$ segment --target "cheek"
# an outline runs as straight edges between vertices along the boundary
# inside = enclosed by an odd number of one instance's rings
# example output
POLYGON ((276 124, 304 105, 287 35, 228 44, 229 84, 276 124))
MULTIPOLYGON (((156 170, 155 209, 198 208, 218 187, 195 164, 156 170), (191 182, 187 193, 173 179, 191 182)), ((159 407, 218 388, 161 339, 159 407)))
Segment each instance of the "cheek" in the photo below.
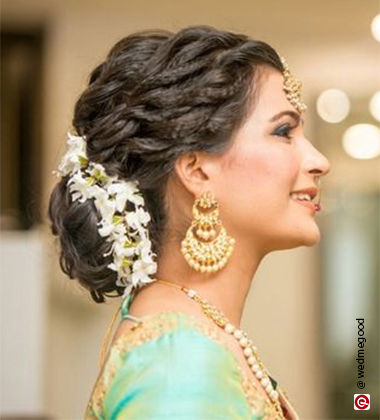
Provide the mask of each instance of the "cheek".
POLYGON ((252 153, 247 152, 237 159, 226 169, 223 175, 220 179, 219 194, 224 203, 225 208, 231 212, 231 216, 244 218, 246 216, 260 220, 267 218, 276 213, 283 211, 284 207, 288 205, 289 194, 294 188, 299 171, 299 166, 296 157, 286 150, 270 149, 270 150, 256 151, 252 153))
POLYGON ((296 157, 287 150, 277 149, 272 149, 265 152, 257 153, 246 160, 245 168, 241 168, 241 180, 243 191, 249 191, 257 197, 263 204, 267 203, 271 205, 275 203, 280 203, 283 197, 288 197, 289 193, 292 189, 296 181, 299 171, 299 165, 296 157), (244 176, 244 171, 248 175, 244 176))

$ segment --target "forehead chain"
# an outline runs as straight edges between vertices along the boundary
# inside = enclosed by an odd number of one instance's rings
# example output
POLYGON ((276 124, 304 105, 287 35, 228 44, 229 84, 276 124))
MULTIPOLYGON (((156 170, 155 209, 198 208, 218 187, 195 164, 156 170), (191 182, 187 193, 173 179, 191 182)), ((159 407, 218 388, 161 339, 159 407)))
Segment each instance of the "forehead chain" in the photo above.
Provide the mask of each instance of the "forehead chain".
POLYGON ((280 55, 280 59, 284 67, 283 75, 284 77, 284 82, 283 89, 289 101, 300 113, 308 108, 302 100, 301 97, 301 91, 302 83, 293 76, 290 71, 287 63, 284 57, 280 55))

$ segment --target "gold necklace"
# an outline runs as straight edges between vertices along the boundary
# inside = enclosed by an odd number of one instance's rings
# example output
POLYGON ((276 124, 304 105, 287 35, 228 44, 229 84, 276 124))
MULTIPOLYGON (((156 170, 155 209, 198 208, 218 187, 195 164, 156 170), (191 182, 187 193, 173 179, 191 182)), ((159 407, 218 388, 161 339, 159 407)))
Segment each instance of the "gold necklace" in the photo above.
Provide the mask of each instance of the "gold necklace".
POLYGON ((228 320, 222 312, 217 308, 209 303, 194 290, 185 287, 169 281, 155 279, 156 282, 174 287, 182 291, 188 296, 200 304, 204 313, 216 323, 220 327, 233 336, 238 342, 242 348, 248 364, 250 368, 262 385, 271 402, 273 403, 277 412, 281 419, 285 419, 283 413, 279 399, 279 395, 278 391, 274 390, 268 372, 258 354, 256 346, 254 346, 252 340, 248 338, 248 334, 242 330, 237 328, 232 324, 228 320))

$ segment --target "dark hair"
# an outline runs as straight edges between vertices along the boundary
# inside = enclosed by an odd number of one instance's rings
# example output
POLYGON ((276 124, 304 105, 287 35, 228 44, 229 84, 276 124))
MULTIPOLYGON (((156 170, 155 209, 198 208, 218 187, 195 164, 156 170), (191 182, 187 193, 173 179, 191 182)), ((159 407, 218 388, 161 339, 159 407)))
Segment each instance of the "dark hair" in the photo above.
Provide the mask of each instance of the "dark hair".
MULTIPOLYGON (((87 137, 87 153, 90 160, 103 164, 110 175, 117 175, 124 180, 137 179, 151 218, 149 230, 153 250, 159 257, 161 242, 167 221, 165 207, 165 189, 176 160, 180 155, 192 151, 205 151, 211 153, 223 153, 230 146, 233 134, 241 126, 252 109, 258 96, 260 70, 268 66, 283 72, 283 67, 276 51, 267 43, 251 39, 247 36, 200 25, 187 27, 175 33, 162 30, 141 31, 122 38, 112 47, 105 60, 91 72, 88 85, 75 104, 73 126, 78 135, 87 137)), ((52 223, 52 232, 59 237, 61 246, 60 263, 62 270, 71 278, 77 278, 82 286, 89 290, 93 299, 98 303, 105 302, 104 296, 114 297, 122 295, 123 289, 115 284, 117 273, 107 267, 112 256, 102 257, 111 246, 97 232, 97 215, 92 199, 83 203, 73 202, 66 184, 68 178, 64 176, 51 193, 48 213, 52 223)))

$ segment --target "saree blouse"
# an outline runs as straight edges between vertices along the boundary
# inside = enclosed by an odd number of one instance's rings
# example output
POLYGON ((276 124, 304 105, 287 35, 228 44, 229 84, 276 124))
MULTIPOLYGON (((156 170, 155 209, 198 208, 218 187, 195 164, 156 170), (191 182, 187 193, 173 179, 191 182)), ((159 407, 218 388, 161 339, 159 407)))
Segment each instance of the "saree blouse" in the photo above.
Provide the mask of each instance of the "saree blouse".
MULTIPOLYGON (((123 333, 113 341, 104 362, 91 394, 84 416, 85 420, 162 420, 166 419, 181 420, 258 420, 281 419, 268 398, 263 398, 241 367, 236 357, 220 336, 219 327, 207 324, 192 315, 171 311, 165 311, 137 318, 128 313, 131 301, 130 296, 121 303, 121 321, 128 318, 136 322, 128 331, 123 333)), ((298 419, 287 398, 274 379, 270 377, 273 387, 279 392, 284 404, 283 411, 288 413, 286 419, 298 419)))

